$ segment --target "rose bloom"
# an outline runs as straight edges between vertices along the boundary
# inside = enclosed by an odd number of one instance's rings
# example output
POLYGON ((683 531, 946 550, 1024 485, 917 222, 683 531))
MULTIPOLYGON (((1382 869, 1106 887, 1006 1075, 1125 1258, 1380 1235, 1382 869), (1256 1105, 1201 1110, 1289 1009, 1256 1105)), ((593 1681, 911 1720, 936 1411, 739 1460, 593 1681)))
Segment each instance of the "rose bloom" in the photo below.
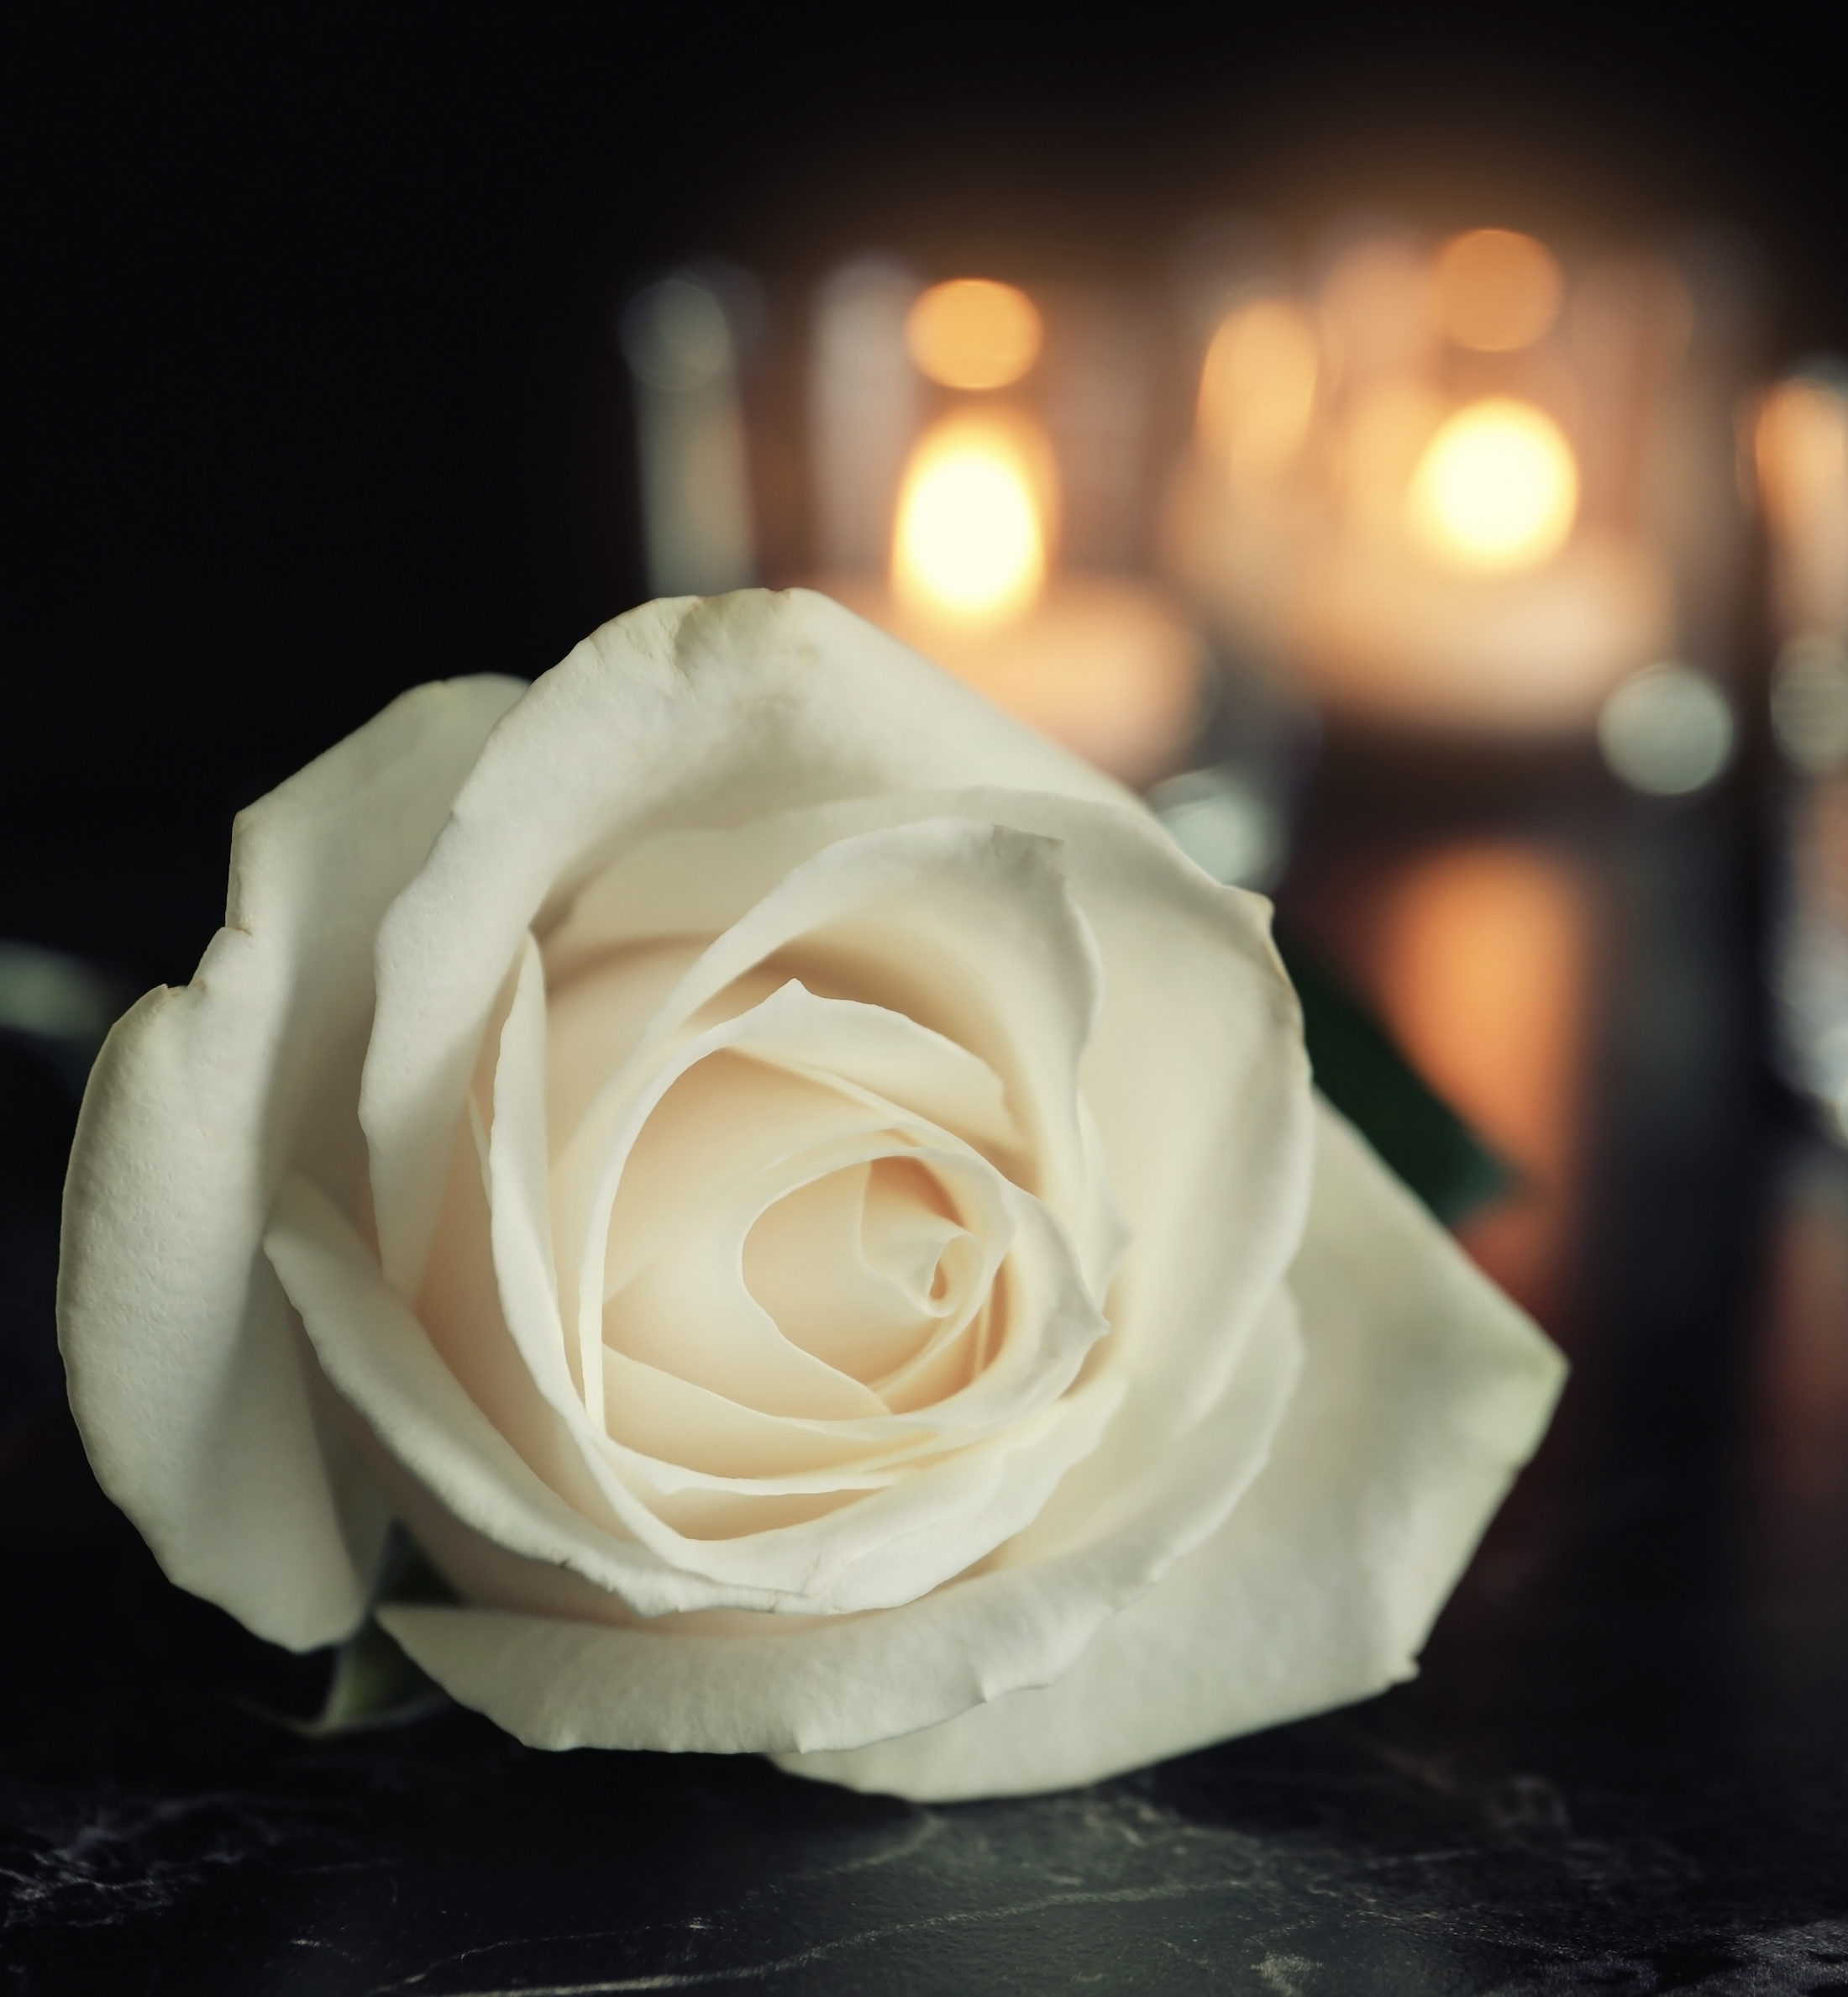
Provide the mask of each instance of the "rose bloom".
POLYGON ((1294 996, 1268 939, 1268 904, 1199 871, 1134 798, 824 597, 755 592, 651 604, 606 625, 533 686, 486 677, 418 686, 239 818, 226 919, 187 988, 152 991, 116 1026, 89 1085, 68 1180, 60 1317, 73 1406, 97 1474, 176 1582, 296 1649, 344 1639, 365 1618, 394 1519, 453 1586, 458 1603, 378 1605, 385 1627, 448 1691, 533 1745, 766 1752, 794 1773, 926 1799, 1067 1786, 1371 1694, 1401 1678, 1556 1397, 1558 1358, 1312 1090, 1294 996))

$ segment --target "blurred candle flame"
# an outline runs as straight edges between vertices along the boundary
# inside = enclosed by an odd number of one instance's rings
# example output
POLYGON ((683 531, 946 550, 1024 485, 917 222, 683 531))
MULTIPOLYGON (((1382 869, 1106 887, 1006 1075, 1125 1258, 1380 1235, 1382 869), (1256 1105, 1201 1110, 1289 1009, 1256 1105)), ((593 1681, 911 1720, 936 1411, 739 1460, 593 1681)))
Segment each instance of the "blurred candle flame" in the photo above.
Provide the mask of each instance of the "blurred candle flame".
POLYGON ((1320 360, 1315 331, 1305 312, 1284 301, 1267 297, 1242 305, 1227 314, 1215 334, 1203 365, 1198 418, 1202 433, 1235 477, 1269 476, 1291 461, 1305 439, 1314 409, 1320 360))
POLYGON ((1798 376, 1777 384, 1760 402, 1752 439, 1760 495, 1773 539, 1774 593, 1780 622, 1786 631, 1848 636, 1848 392, 1834 381, 1798 376))
POLYGON ((1556 423, 1540 409, 1510 398, 1492 397, 1471 404, 1451 418, 1431 439, 1413 476, 1409 502, 1413 530, 1428 551, 1453 565, 1482 570, 1506 570, 1537 566, 1558 551, 1570 534, 1578 504, 1578 472, 1569 445, 1556 423))
POLYGON ((923 293, 911 307, 906 326, 906 346, 915 364, 925 376, 945 386, 964 391, 988 391, 1008 386, 1027 374, 1038 356, 1043 334, 1040 315, 1032 301, 1016 287, 990 280, 964 278, 938 284, 923 293))
POLYGON ((893 587, 900 602, 914 610, 963 623, 996 623, 1025 612, 1037 599, 1046 578, 1047 554, 1043 508, 1036 493, 1038 468, 1016 427, 985 416, 965 414, 947 418, 925 437, 914 453, 900 491, 892 564, 893 587))
POLYGON ((1481 352, 1511 352, 1531 345, 1548 331, 1558 316, 1563 293, 1563 279, 1558 263, 1545 246, 1530 236, 1502 229, 1481 229, 1452 238, 1439 252, 1436 267, 1436 309, 1445 331, 1457 344, 1481 352))

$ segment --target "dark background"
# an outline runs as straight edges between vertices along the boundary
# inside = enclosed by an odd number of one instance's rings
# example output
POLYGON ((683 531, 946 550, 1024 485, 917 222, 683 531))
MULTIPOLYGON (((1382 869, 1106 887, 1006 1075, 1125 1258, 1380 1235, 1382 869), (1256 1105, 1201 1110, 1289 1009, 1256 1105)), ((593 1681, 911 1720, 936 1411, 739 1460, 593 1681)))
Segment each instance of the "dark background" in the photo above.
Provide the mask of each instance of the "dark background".
POLYGON ((591 628, 644 596, 614 311, 637 279, 690 255, 722 254, 783 284, 782 303, 833 256, 883 243, 939 265, 1156 280, 1187 223, 1231 207, 1304 226, 1363 202, 1394 204, 1440 228, 1487 220, 1648 240, 1719 221, 1748 230, 1772 275, 1769 358, 1848 342, 1848 43, 1824 9, 1331 6, 890 7, 716 5, 607 10, 594 24, 506 12, 379 23, 307 8, 244 19, 40 13, 13 43, 11 423, 16 499, 0 763, 0 931, 116 958, 131 982, 185 977, 215 917, 230 814, 413 681, 459 671, 542 671, 591 628))
MULTIPOLYGON (((1557 1204, 1575 1232, 1547 1322, 1576 1366, 1558 1422, 1438 1626, 1420 1679, 1378 1700, 1067 1796, 933 1810, 796 1784, 751 1758, 532 1754, 459 1710, 396 1731, 307 1742, 251 1709, 313 1710, 328 1660, 288 1658, 168 1584, 87 1475, 49 1340, 58 1197, 75 1097, 43 1062, 0 1046, 0 1992, 347 1997, 741 1984, 781 1992, 1100 1989, 1294 1993, 1840 1992, 1848 1972, 1848 1168, 1768 1075, 1759 954, 1774 812, 1761 718, 1717 792, 1681 808, 1539 786, 1525 800, 1491 758, 1447 801, 1417 773, 1323 759, 1282 903, 1338 964, 1360 907, 1394 854, 1515 830, 1594 885, 1589 1138, 1557 1204)), ((644 592, 615 311, 635 283, 688 256, 727 255, 770 283, 770 369, 790 365, 804 286, 838 255, 890 245, 929 270, 1161 282, 1181 232, 1216 211, 1268 213, 1296 235, 1367 202, 1441 229, 1486 223, 1655 244, 1722 223, 1758 247, 1767 367, 1848 341, 1848 145, 1844 31, 1781 4, 1713 11, 1146 6, 1111 14, 993 5, 895 10, 710 6, 577 23, 269 13, 259 25, 61 12, 11 30, 10 427, 14 483, 0 767, 0 933, 99 961, 132 991, 186 977, 219 917, 232 813, 416 681, 484 669, 532 675, 644 592)))

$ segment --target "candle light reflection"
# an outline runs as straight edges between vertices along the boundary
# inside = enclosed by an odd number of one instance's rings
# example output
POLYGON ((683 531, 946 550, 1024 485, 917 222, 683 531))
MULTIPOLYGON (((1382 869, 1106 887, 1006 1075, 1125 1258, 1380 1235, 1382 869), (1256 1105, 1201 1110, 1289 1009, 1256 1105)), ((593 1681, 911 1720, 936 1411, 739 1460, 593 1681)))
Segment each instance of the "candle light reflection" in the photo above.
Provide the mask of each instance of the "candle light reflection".
POLYGON ((1557 260, 1546 247, 1530 236, 1499 228, 1468 231, 1446 243, 1437 257, 1435 273, 1437 311, 1446 333, 1461 346, 1483 352, 1509 352, 1531 345, 1549 330, 1559 315, 1564 281, 1557 260))
POLYGON ((1307 436, 1314 410, 1320 360, 1313 328, 1301 309, 1281 299, 1262 298, 1229 313, 1213 336, 1202 370, 1199 407, 1201 433, 1234 479, 1263 479, 1277 474, 1293 460, 1307 436))

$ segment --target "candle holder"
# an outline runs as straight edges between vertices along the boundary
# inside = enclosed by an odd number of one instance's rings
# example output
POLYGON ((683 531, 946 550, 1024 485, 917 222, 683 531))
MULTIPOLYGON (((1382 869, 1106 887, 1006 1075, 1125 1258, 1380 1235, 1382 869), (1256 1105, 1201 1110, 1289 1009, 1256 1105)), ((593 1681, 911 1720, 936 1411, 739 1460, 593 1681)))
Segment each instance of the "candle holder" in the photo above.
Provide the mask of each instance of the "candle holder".
POLYGON ((638 293, 622 318, 623 349, 635 387, 651 580, 663 591, 763 579, 820 588, 968 681, 1015 715, 1134 786, 1146 786, 1182 767, 1199 733, 1211 679, 1210 662, 1179 594, 1149 572, 1160 455, 1153 412, 1167 328, 1146 299, 1093 285, 1015 284, 984 272, 930 281, 896 257, 858 257, 826 275, 809 298, 801 392, 762 404, 748 427, 740 370, 747 338, 738 285, 697 268, 672 274, 638 293), (806 510, 807 533, 791 537, 786 517, 764 536, 753 508, 752 457, 802 468, 806 507, 786 491, 780 511, 806 510), (759 539, 776 542, 777 554, 759 560, 759 539))
POLYGON ((850 265, 826 281, 816 300, 810 416, 820 542, 815 584, 964 678, 1014 714, 1127 781, 1143 786, 1176 767, 1198 731, 1207 675, 1205 652, 1174 596, 1140 572, 1147 550, 1150 411, 1159 329, 1142 302, 1093 286, 1043 285, 1029 289, 988 276, 960 276, 929 285, 900 265, 879 260, 850 265))
MULTIPOLYGON (((1747 533, 1732 473, 1729 413, 1744 365, 1728 314, 1696 309, 1703 271, 1635 251, 1565 255, 1530 234, 1494 227, 1440 238, 1377 225, 1339 232, 1304 276, 1276 255, 1228 255, 1194 275, 1204 306, 1196 437, 1168 509, 1168 557, 1227 651, 1336 717, 1389 733, 1538 743, 1584 738, 1620 685, 1667 661, 1722 689, 1747 533)), ((1710 287, 1731 298, 1741 279, 1731 270, 1710 287)))

